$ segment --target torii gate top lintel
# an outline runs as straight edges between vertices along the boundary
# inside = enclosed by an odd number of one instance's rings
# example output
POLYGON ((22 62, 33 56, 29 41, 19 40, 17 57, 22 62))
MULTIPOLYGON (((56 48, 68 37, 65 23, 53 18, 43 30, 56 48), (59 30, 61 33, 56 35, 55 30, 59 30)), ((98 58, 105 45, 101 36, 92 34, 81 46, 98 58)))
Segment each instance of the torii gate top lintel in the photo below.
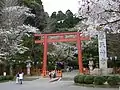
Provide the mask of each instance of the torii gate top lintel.
POLYGON ((71 32, 67 33, 61 33, 47 34, 34 34, 35 37, 41 37, 41 39, 39 40, 35 40, 35 43, 39 43, 37 44, 42 43, 44 42, 44 38, 47 38, 47 42, 49 43, 54 42, 73 42, 77 41, 77 37, 79 37, 80 40, 88 40, 91 38, 87 37, 79 36, 83 33, 77 32, 71 32), (52 39, 48 37, 53 37, 57 36, 57 38, 52 38, 52 39), (69 36, 71 35, 73 36, 68 38, 65 36, 69 36))
POLYGON ((65 35, 73 35, 78 33, 81 34, 80 32, 71 32, 67 33, 59 33, 47 34, 34 34, 34 36, 42 36, 47 35, 48 36, 52 36, 65 35))
POLYGON ((83 67, 82 58, 82 54, 81 41, 84 40, 90 40, 90 38, 88 37, 84 37, 80 35, 83 33, 77 32, 70 32, 66 33, 61 33, 47 34, 34 34, 35 37, 40 37, 40 39, 35 40, 35 43, 39 44, 40 43, 45 43, 43 44, 44 46, 43 61, 43 65, 42 72, 43 76, 46 76, 47 66, 47 51, 48 47, 47 43, 58 42, 77 42, 78 53, 78 57, 79 71, 81 73, 83 73, 83 67), (57 38, 51 38, 49 37, 54 37, 55 36, 56 37, 57 35, 57 38), (66 37, 69 36, 72 35, 72 37, 66 37))

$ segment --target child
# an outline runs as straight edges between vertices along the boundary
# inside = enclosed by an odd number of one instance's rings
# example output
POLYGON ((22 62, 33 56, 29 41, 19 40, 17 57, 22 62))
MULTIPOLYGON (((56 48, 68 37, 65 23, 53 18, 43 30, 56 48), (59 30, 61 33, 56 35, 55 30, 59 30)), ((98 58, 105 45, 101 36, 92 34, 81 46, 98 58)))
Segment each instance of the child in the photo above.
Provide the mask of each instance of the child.
POLYGON ((50 70, 49 74, 50 80, 52 78, 52 74, 50 70))
POLYGON ((20 83, 19 82, 19 71, 16 75, 16 84, 20 83))

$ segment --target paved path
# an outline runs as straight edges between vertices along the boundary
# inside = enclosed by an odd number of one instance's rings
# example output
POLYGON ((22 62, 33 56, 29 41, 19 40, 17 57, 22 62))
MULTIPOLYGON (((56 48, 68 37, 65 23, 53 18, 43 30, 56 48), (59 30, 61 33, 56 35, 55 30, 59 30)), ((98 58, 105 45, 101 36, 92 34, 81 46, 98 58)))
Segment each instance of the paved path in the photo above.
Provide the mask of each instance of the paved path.
MULTIPOLYGON (((4 83, 0 83, 0 90, 119 90, 117 88, 115 89, 99 88, 95 88, 87 87, 83 87, 74 85, 74 82, 71 80, 66 80, 68 81, 64 80, 53 82, 49 82, 49 79, 47 78, 39 78, 39 79, 32 81, 23 81, 25 82, 21 85, 17 84, 14 83, 16 82, 11 81, 4 83)), ((66 76, 70 74, 68 73, 63 74, 66 75, 66 76)), ((74 74, 73 75, 74 77, 74 74)))

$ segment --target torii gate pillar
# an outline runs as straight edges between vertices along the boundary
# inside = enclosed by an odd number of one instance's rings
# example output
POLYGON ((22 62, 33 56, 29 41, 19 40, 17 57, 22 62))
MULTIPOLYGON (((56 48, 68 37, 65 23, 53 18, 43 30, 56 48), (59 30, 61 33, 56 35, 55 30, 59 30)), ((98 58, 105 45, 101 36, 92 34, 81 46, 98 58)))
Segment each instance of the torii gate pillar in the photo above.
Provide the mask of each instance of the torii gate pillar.
POLYGON ((81 42, 80 38, 81 40, 80 35, 80 33, 77 33, 77 42, 78 54, 78 58, 79 70, 80 73, 83 73, 83 68, 82 57, 82 53, 81 42))
POLYGON ((44 46, 44 50, 43 57, 43 62, 42 75, 45 76, 46 76, 47 72, 47 55, 48 47, 47 38, 48 38, 46 34, 44 36, 44 44, 43 42, 44 46))

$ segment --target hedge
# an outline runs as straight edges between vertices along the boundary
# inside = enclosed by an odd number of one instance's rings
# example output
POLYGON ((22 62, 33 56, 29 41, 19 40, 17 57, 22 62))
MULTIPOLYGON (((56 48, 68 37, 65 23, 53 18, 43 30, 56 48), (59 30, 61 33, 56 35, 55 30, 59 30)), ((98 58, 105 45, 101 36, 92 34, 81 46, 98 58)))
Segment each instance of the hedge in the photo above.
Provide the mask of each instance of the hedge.
POLYGON ((94 80, 94 76, 90 75, 88 75, 84 78, 84 82, 87 84, 93 84, 94 80))
POLYGON ((0 76, 0 83, 2 81, 9 80, 13 80, 14 76, 13 76, 7 75, 9 76, 0 76))
POLYGON ((101 76, 104 77, 104 78, 107 82, 108 77, 111 77, 109 76, 101 76))
POLYGON ((102 85, 106 82, 106 78, 103 76, 96 76, 94 79, 94 84, 97 85, 102 85))
POLYGON ((117 76, 110 76, 109 78, 108 76, 107 82, 110 86, 114 86, 118 84, 120 80, 120 78, 117 76))
POLYGON ((84 75, 79 75, 78 78, 78 83, 84 83, 84 80, 86 76, 84 75))
POLYGON ((109 84, 107 85, 114 86, 120 83, 120 77, 118 76, 99 76, 85 75, 78 75, 74 77, 74 81, 75 83, 84 84, 89 84, 102 85, 106 82, 109 84))
POLYGON ((78 83, 79 74, 78 76, 77 74, 74 78, 74 82, 77 83, 78 83))

